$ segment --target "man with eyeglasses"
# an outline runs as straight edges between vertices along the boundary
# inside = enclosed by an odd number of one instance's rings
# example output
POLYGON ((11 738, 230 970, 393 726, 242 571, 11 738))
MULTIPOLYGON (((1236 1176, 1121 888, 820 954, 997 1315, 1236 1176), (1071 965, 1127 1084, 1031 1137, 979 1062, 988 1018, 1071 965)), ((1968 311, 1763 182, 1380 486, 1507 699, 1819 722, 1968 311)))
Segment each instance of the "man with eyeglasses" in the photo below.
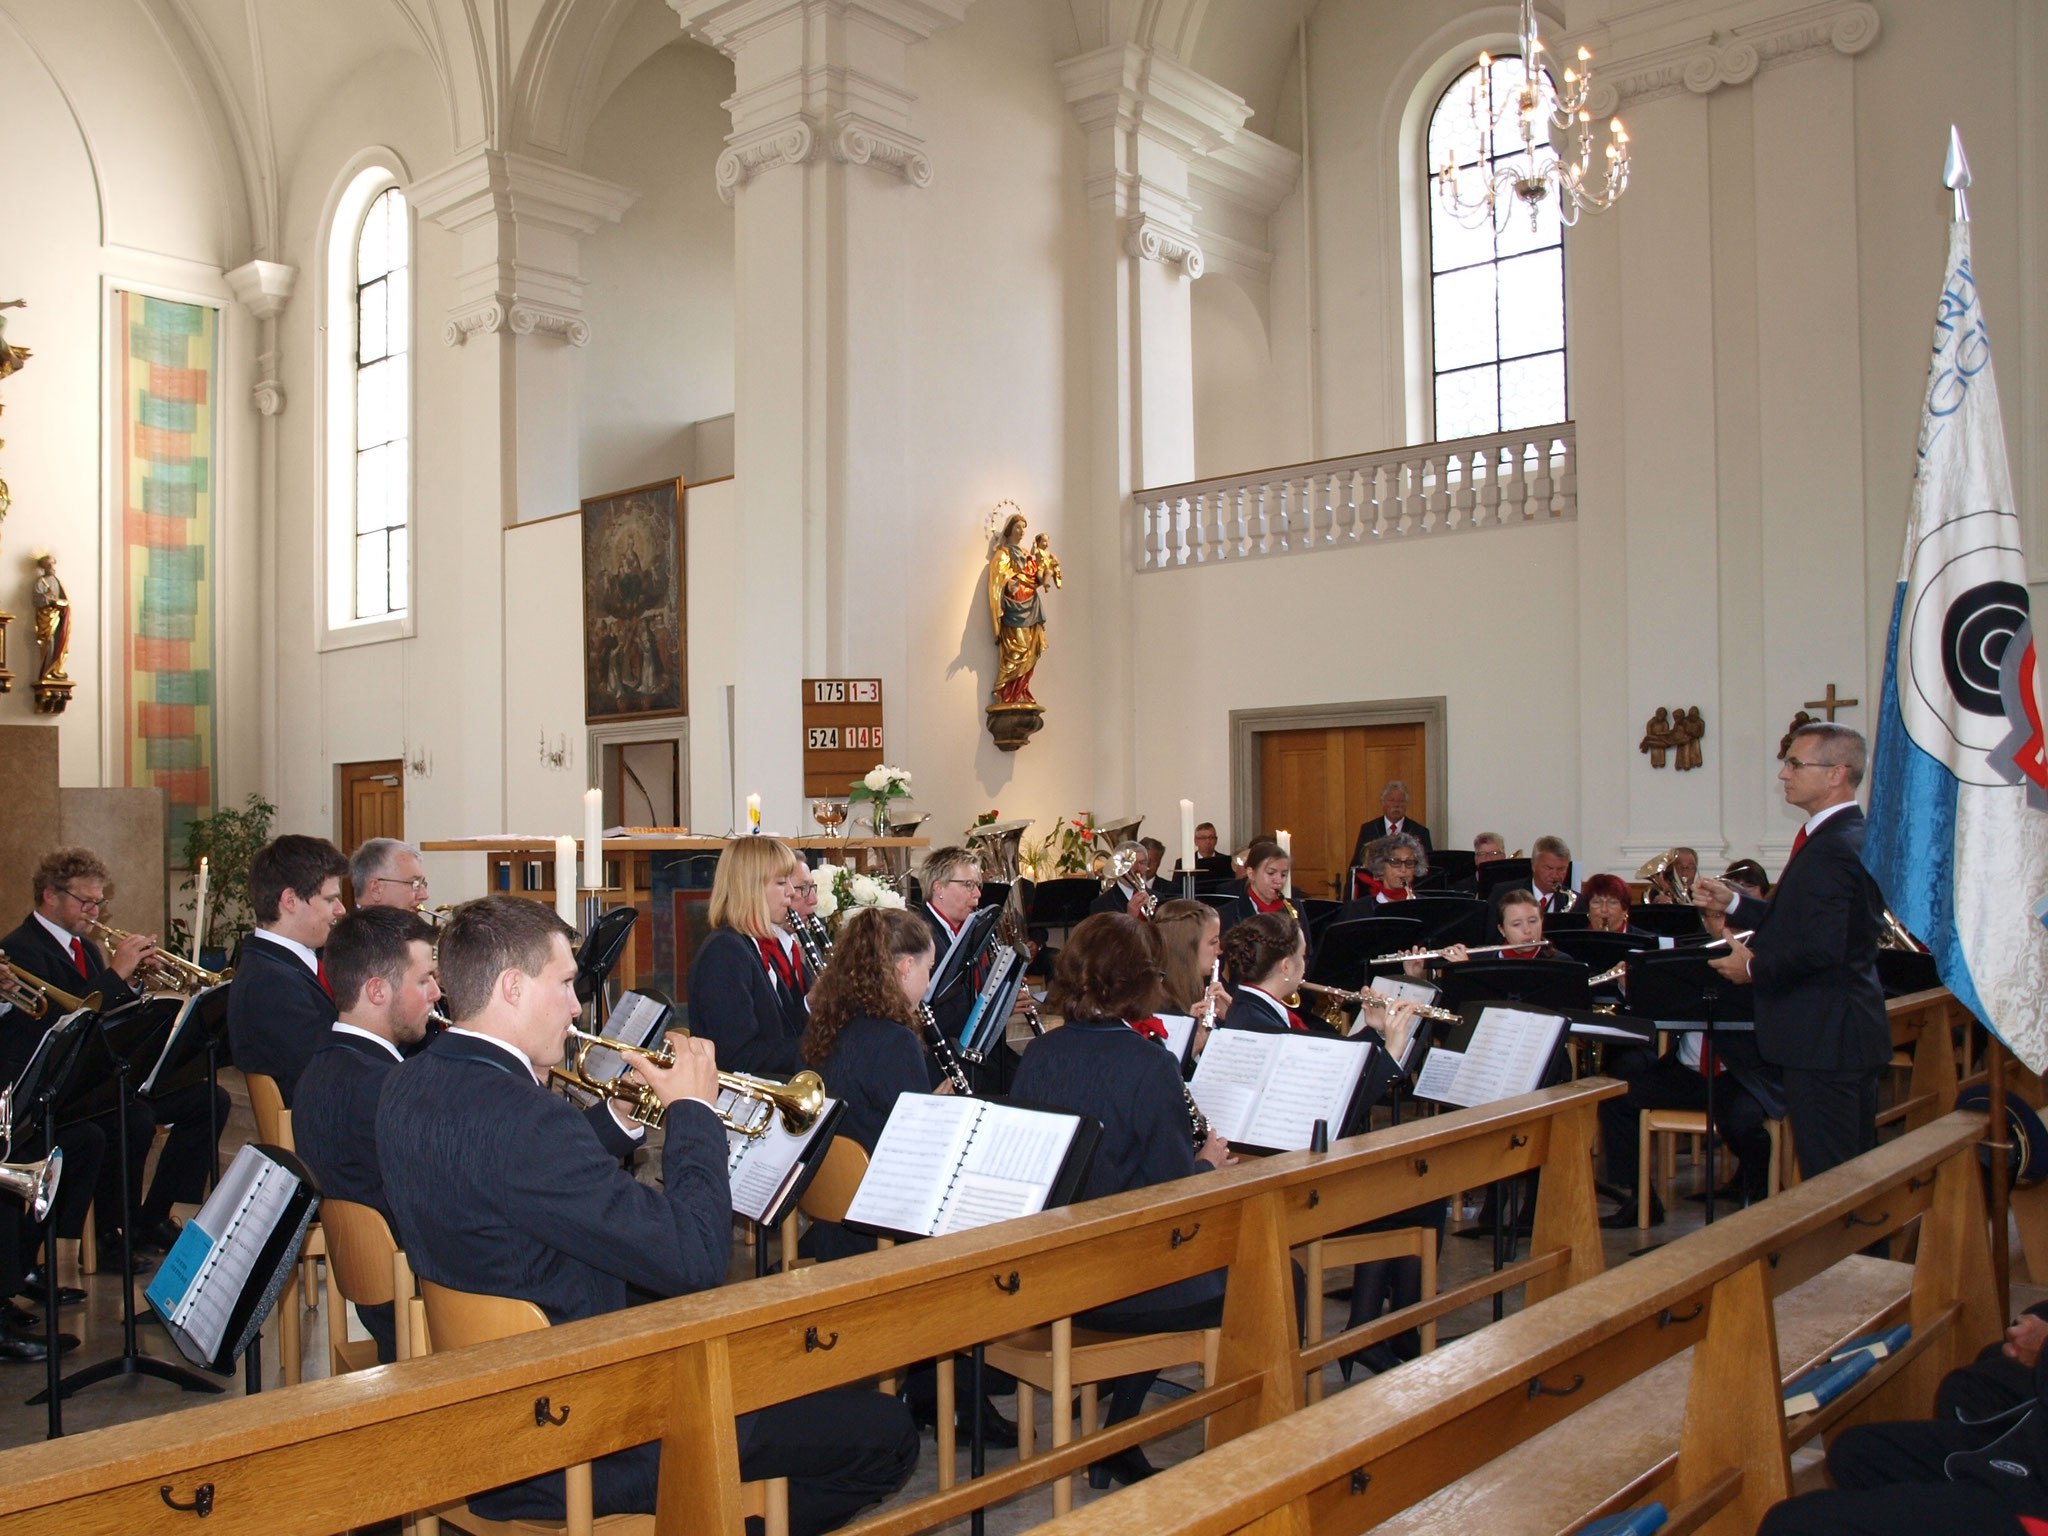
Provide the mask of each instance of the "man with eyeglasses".
POLYGON ((348 872, 356 907, 387 907, 410 911, 426 908, 431 892, 420 853, 411 845, 397 839, 379 837, 366 840, 349 859, 348 872))
POLYGON ((1891 1034, 1875 960, 1884 926, 1882 894, 1861 860, 1866 821, 1855 797, 1868 759, 1863 736, 1844 724, 1815 721, 1791 739, 1778 776, 1787 802, 1806 814, 1771 898, 1740 892, 1723 880, 1703 876, 1694 890, 1698 904, 1725 917, 1729 930, 1754 930, 1748 942, 1730 937, 1728 954, 1708 962, 1729 980, 1754 985, 1755 1044, 1765 1060, 1780 1067, 1801 1173, 1808 1179, 1875 1146, 1878 1079, 1891 1059, 1891 1034))

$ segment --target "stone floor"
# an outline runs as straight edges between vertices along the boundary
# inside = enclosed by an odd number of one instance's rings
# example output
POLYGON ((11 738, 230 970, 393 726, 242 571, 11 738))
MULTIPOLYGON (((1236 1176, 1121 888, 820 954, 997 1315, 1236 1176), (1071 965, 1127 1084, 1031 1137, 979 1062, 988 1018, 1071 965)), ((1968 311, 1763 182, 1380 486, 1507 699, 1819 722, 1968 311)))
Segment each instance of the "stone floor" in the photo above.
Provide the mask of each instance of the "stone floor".
MULTIPOLYGON (((129 1376, 95 1386, 68 1399, 62 1407, 67 1434, 119 1425, 207 1401, 172 1385, 129 1376)), ((120 1292, 113 1275, 86 1277, 87 1303, 63 1311, 63 1326, 83 1339, 80 1348, 65 1358, 66 1369, 119 1355, 121 1344, 120 1292)), ((41 1366, 0 1365, 0 1446, 27 1445, 45 1437, 46 1411, 23 1401, 42 1386, 41 1366)), ((1680 1197, 1664 1226, 1642 1235, 1632 1230, 1605 1233, 1606 1256, 1610 1266, 1702 1225, 1701 1205, 1680 1197)), ((1444 1245, 1439 1284, 1446 1289, 1482 1274, 1491 1264, 1492 1242, 1451 1236, 1444 1245)), ((1050 1516, 1051 1492, 1045 1489, 988 1511, 986 1531, 998 1536, 1025 1529, 1050 1516)), ((224 1080, 236 1102, 223 1142, 224 1157, 255 1135, 240 1078, 231 1073, 224 1080)), ((1200 1451, 1199 1425, 1151 1444, 1146 1450, 1154 1465, 1167 1466, 1200 1451)), ((325 1307, 308 1317, 305 1345, 308 1377, 325 1373, 326 1351, 325 1307)), ((141 1349, 157 1358, 181 1363, 171 1342, 139 1303, 141 1349)), ((922 1461, 898 1503, 936 1490, 935 1446, 928 1433, 922 1461)), ((1481 1303, 1451 1315, 1440 1326, 1444 1342, 1491 1319, 1491 1303, 1481 1303)), ((282 1386, 274 1316, 264 1329, 265 1390, 282 1386)), ((1325 1300, 1325 1333, 1341 1329, 1346 1317, 1346 1299, 1340 1292, 1325 1300)), ((1050 1443, 1050 1405, 1045 1394, 1038 1394, 1038 1444, 1050 1443)), ((2015 1310, 2048 1293, 2015 1285, 2015 1310)), ((736 1249, 733 1279, 751 1274, 751 1259, 736 1249)), ((1325 1391, 1341 1391, 1343 1382, 1334 1364, 1325 1371, 1325 1391)), ((1197 1385, 1197 1368, 1169 1372, 1167 1379, 1197 1385)), ((217 1378, 231 1396, 244 1391, 241 1374, 229 1379, 217 1378)), ((1015 1452, 991 1452, 990 1469, 1009 1464, 1015 1452)), ((1084 1480, 1077 1480, 1077 1504, 1093 1497, 1084 1480)), ((1005 1396, 996 1402, 1005 1415, 1014 1413, 1014 1399, 1005 1396)), ((947 1529, 965 1531, 970 1523, 964 1518, 947 1529)), ((959 1472, 966 1473, 967 1455, 962 1447, 959 1472)), ((1509 1310, 1518 1305, 1516 1293, 1509 1293, 1509 1310)), ((1337 1291, 1343 1271, 1330 1284, 1337 1291)))

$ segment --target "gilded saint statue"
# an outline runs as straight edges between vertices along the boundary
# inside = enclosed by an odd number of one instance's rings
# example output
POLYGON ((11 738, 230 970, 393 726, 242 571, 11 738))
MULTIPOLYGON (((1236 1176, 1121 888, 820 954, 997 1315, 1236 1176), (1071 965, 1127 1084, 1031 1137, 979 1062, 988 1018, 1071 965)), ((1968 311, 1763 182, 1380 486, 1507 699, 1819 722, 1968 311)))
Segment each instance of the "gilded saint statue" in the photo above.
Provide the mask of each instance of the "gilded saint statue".
POLYGON ((68 703, 73 686, 65 670, 72 620, 70 599, 56 571, 54 556, 45 553, 36 559, 38 575, 33 587, 35 630, 39 652, 39 669, 35 689, 38 711, 45 713, 60 713, 68 703))
POLYGON ((1030 691, 1031 679, 1046 647, 1042 592, 1047 585, 1057 589, 1064 581, 1060 565, 1043 533, 1026 547, 1027 521, 1020 512, 1007 518, 988 564, 986 586, 991 621, 998 652, 998 672, 987 711, 989 728, 1001 750, 1014 751, 1043 724, 1042 708, 1030 691))
POLYGON ((17 299, 9 301, 0 301, 0 380, 20 370, 32 355, 29 349, 11 345, 5 341, 6 311, 26 307, 26 300, 17 299))

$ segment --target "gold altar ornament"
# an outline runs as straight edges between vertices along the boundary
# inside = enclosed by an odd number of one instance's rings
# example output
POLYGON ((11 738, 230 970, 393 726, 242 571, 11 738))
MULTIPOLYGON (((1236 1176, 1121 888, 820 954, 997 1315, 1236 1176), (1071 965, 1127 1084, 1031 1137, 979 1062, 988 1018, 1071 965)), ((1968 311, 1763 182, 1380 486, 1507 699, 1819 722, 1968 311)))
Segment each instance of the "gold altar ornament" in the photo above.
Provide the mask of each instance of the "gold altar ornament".
POLYGON ((987 566, 986 591, 999 665, 986 715, 988 729, 1001 751, 1017 751, 1043 724, 1043 709, 1031 692, 1030 683, 1045 649, 1044 588, 1061 588, 1064 575, 1044 533, 1026 546, 1027 521, 1020 511, 1013 511, 1004 522, 987 566))
POLYGON ((54 556, 46 553, 36 557, 38 576, 34 584, 35 630, 39 653, 39 670, 34 688, 37 712, 51 714, 61 713, 68 704, 74 685, 64 670, 71 633, 71 603, 61 580, 56 573, 54 556))

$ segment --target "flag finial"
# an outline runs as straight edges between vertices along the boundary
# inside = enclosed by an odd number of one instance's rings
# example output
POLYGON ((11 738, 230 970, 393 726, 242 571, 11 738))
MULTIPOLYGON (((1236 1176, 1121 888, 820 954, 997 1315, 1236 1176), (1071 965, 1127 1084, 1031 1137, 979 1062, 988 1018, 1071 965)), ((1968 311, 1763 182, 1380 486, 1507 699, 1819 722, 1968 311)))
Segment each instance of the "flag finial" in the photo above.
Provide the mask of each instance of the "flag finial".
POLYGON ((1972 183, 1972 177, 1958 128, 1952 124, 1943 173, 1943 184, 1952 190, 1954 203, 1953 216, 1957 222, 1967 222, 1969 218, 1966 190, 1972 183))

